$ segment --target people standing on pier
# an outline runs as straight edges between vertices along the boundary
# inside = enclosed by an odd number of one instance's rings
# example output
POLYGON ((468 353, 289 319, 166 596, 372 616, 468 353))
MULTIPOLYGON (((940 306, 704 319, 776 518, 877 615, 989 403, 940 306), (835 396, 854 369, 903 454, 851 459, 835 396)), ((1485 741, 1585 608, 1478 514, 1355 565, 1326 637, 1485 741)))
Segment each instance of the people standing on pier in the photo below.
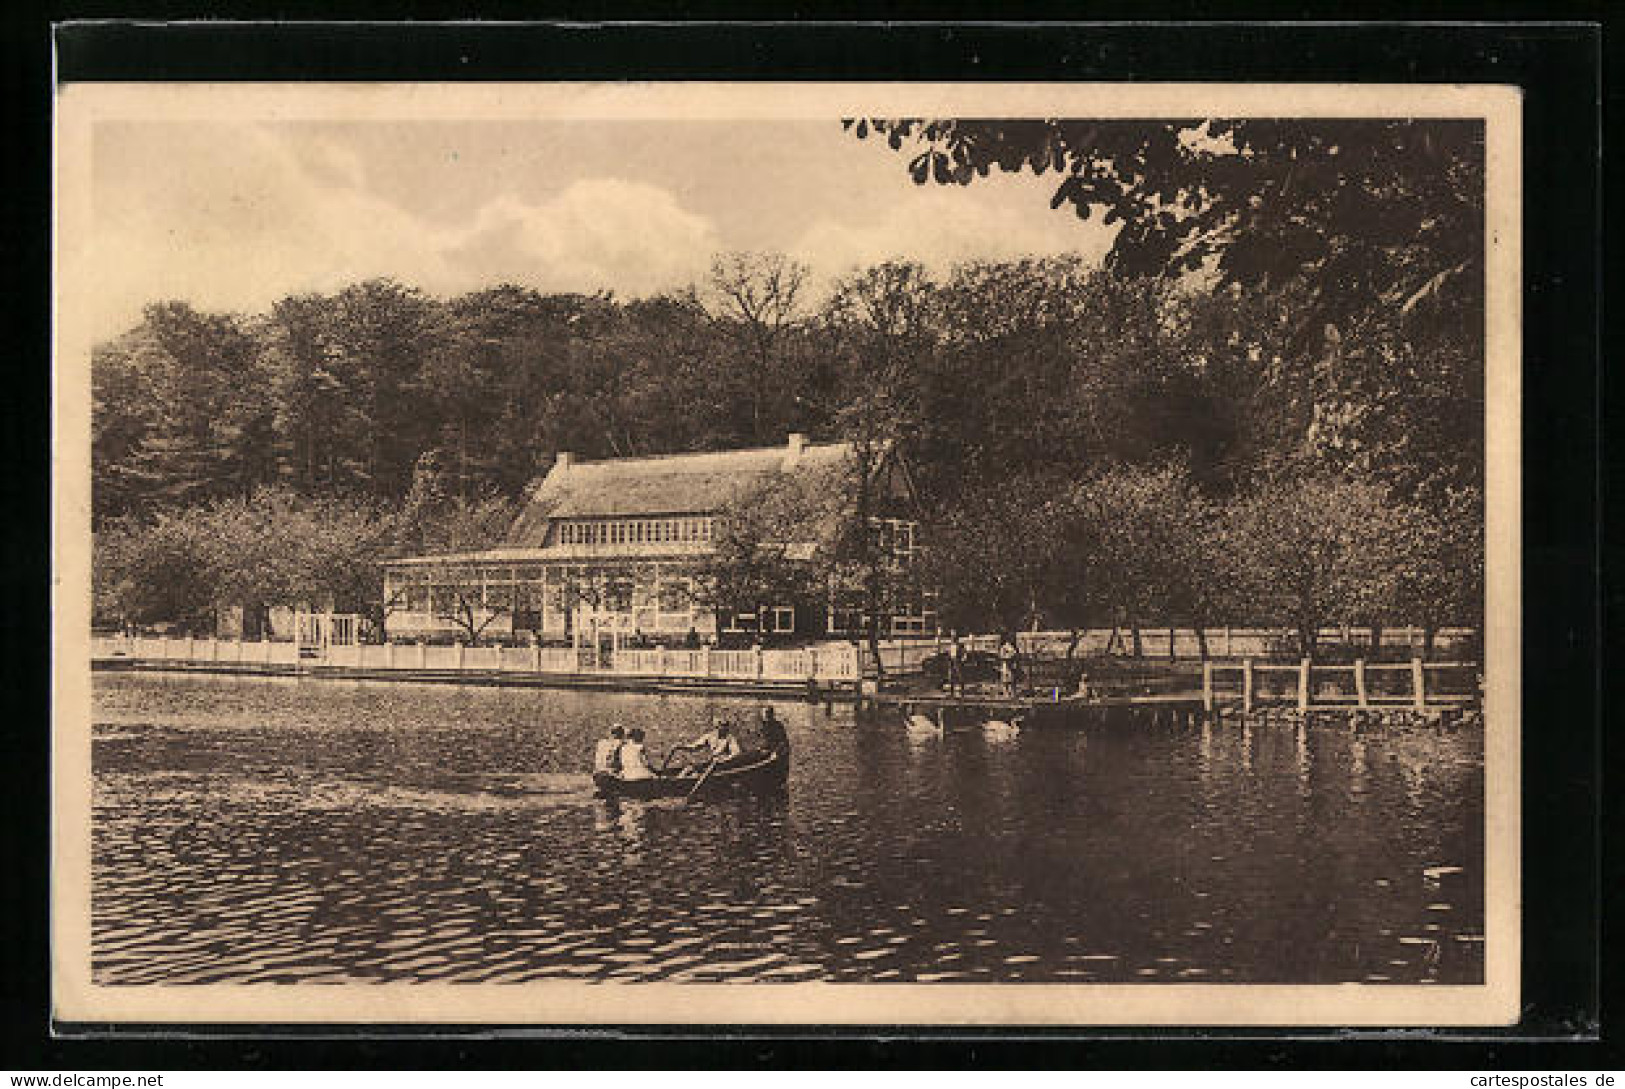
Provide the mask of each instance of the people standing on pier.
POLYGON ((964 690, 965 647, 956 629, 951 634, 950 644, 948 652, 948 685, 951 695, 963 696, 964 690))
POLYGON ((619 723, 614 723, 606 737, 600 739, 596 744, 594 754, 594 773, 618 774, 621 769, 620 752, 625 743, 625 731, 619 723))
POLYGON ((648 763, 644 741, 645 733, 641 728, 633 728, 619 751, 620 777, 624 780, 641 780, 655 778, 655 773, 648 763))
POLYGON ((998 651, 1000 684, 1005 696, 1016 697, 1016 685, 1017 651, 1012 636, 1003 635, 998 651))

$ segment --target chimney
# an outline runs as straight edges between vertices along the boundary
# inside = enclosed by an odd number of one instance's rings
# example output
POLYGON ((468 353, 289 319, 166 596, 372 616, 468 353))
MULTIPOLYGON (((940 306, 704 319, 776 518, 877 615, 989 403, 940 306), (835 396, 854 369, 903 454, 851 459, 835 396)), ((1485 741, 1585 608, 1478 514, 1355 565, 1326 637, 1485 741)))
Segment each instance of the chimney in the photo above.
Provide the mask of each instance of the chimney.
POLYGON ((807 445, 807 437, 805 433, 796 432, 788 434, 787 450, 783 465, 786 470, 792 469, 798 464, 807 445))
POLYGON ((574 456, 572 452, 562 450, 557 452, 555 465, 555 469, 562 473, 566 473, 570 470, 574 463, 574 456))

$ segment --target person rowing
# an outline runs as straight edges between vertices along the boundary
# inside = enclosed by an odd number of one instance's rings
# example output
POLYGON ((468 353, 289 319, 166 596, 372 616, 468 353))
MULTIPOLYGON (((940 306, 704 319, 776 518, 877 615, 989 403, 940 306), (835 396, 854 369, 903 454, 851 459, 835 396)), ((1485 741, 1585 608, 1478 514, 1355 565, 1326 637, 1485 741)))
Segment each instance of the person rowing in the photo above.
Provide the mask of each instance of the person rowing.
POLYGON ((709 731, 690 741, 674 746, 673 752, 691 751, 696 753, 709 765, 714 764, 718 767, 725 767, 741 757, 743 751, 728 722, 716 722, 709 731))

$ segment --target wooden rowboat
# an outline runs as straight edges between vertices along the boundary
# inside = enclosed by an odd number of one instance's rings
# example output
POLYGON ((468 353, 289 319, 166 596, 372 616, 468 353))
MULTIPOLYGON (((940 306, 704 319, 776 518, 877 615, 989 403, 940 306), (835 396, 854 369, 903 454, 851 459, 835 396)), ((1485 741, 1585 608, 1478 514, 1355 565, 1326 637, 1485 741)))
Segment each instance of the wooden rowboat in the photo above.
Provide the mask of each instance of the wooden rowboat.
POLYGON ((766 792, 785 789, 789 767, 788 752, 761 753, 736 766, 713 769, 708 776, 703 776, 700 769, 659 774, 655 778, 627 780, 617 775, 601 772, 593 773, 595 791, 602 796, 612 798, 650 799, 672 797, 683 798, 693 794, 699 797, 713 797, 736 791, 766 792))

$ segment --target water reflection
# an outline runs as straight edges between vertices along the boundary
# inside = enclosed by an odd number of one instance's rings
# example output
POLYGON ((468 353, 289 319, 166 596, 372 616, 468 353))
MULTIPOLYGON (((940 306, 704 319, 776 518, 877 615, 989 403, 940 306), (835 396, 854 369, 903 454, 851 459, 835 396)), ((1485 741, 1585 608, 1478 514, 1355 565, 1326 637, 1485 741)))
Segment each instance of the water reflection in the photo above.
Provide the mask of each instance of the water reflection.
POLYGON ((927 736, 894 712, 866 717, 799 704, 778 704, 797 753, 787 793, 702 802, 598 800, 583 769, 592 739, 611 717, 646 730, 656 758, 719 711, 743 718, 742 701, 546 691, 98 674, 95 742, 93 964, 101 983, 408 980, 523 980, 1318 981, 1472 982, 1482 979, 1482 740, 1473 732, 1352 736, 1342 729, 1221 726, 1147 729, 1041 720, 1008 732, 950 719, 927 736))

